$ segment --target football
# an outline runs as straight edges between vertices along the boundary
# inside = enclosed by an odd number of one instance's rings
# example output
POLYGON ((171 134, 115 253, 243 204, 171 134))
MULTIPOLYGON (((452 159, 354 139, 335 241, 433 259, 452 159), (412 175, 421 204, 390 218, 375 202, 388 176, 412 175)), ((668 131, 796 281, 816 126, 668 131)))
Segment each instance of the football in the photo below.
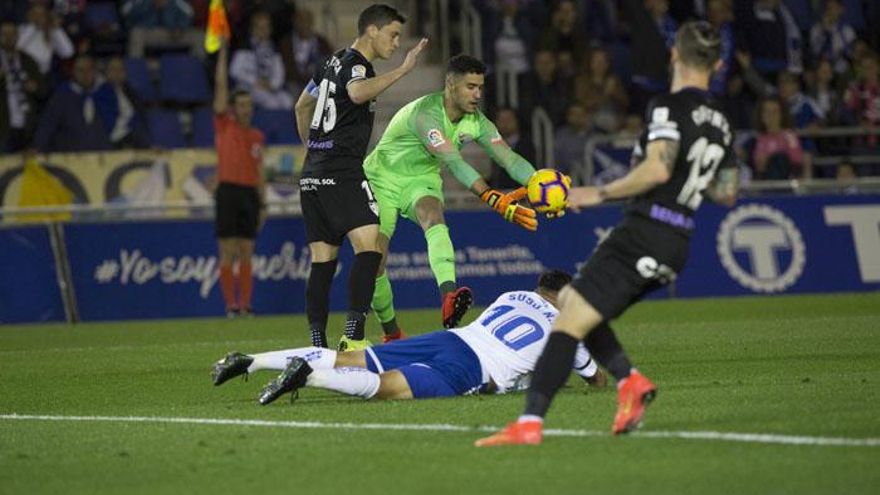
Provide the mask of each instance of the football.
POLYGON ((554 213, 565 209, 567 203, 571 181, 569 177, 554 169, 540 169, 531 176, 527 185, 527 196, 530 203, 538 212, 545 213, 554 213))

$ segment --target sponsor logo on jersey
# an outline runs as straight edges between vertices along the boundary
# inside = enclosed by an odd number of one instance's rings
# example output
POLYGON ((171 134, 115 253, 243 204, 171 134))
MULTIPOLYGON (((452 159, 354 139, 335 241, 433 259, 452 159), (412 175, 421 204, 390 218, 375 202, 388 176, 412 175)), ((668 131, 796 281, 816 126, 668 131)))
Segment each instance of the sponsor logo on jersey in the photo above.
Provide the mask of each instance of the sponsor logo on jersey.
POLYGON ((428 141, 432 147, 438 147, 442 145, 446 142, 441 131, 438 129, 430 129, 427 133, 427 137, 428 141))
POLYGON ((356 65, 352 67, 351 78, 353 80, 358 79, 362 79, 366 77, 366 67, 362 65, 356 65))
POLYGON ((801 276, 806 260, 806 248, 800 231, 784 213, 767 205, 757 204, 748 204, 731 211, 721 224, 717 236, 717 250, 722 264, 730 276, 743 286, 756 292, 774 293, 782 291, 794 284, 801 276))

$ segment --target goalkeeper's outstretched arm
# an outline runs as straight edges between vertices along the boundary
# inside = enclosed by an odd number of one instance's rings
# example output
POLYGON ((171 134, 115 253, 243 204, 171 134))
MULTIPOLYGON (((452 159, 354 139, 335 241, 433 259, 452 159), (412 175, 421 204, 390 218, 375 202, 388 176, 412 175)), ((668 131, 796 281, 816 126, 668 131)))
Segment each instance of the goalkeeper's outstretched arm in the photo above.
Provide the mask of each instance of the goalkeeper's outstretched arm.
POLYGON ((522 185, 526 185, 530 177, 535 173, 535 167, 524 158, 513 150, 501 136, 494 124, 484 116, 481 116, 481 126, 482 130, 481 135, 477 138, 477 142, 490 157, 503 168, 505 169, 509 176, 522 185))

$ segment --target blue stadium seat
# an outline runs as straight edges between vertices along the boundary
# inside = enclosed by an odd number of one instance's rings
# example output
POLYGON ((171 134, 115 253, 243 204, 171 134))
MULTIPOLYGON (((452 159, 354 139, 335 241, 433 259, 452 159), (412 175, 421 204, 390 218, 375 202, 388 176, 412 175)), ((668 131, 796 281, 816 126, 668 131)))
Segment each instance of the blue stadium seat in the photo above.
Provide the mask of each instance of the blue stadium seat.
POLYGON ((213 109, 202 107, 193 111, 192 116, 192 146, 197 147, 214 147, 213 109))
POLYGON ((619 42, 614 42, 607 45, 606 47, 612 59, 612 71, 619 76, 624 86, 629 87, 632 74, 632 69, 630 48, 628 44, 619 42))
POLYGON ((200 60, 190 55, 178 54, 167 54, 160 57, 160 95, 162 99, 170 102, 191 104, 204 103, 210 99, 211 94, 204 66, 200 60))
POLYGON ((810 0, 784 0, 784 3, 788 8, 802 32, 808 32, 815 22, 816 18, 814 14, 810 0))
POLYGON ((120 20, 115 2, 111 1, 89 1, 86 5, 83 17, 84 24, 89 30, 94 31, 103 28, 114 27, 118 29, 120 25, 120 20))
POLYGON ((184 136, 182 125, 178 114, 174 111, 153 109, 146 112, 147 123, 152 144, 164 148, 183 148, 187 146, 184 136))
POLYGON ((152 103, 158 100, 158 95, 145 60, 138 58, 126 58, 125 65, 129 84, 137 96, 145 103, 152 103))
POLYGON ((264 134, 268 145, 287 144, 298 144, 300 141, 296 129, 296 125, 293 110, 268 110, 256 108, 254 115, 253 125, 261 130, 264 134))

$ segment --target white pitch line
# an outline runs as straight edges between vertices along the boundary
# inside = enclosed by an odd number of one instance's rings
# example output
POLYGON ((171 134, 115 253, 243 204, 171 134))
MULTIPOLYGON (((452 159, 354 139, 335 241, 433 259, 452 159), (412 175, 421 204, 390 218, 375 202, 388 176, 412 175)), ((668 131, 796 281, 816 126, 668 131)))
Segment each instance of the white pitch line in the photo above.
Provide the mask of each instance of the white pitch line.
MULTIPOLYGON (((70 422, 107 422, 246 426, 306 429, 382 430, 391 431, 469 432, 495 432, 499 427, 485 426, 474 427, 450 424, 403 424, 381 423, 342 423, 307 421, 280 421, 245 419, 167 417, 111 416, 80 416, 0 414, 0 420, 70 422)), ((765 444, 858 447, 880 447, 880 438, 852 438, 799 436, 770 434, 704 431, 639 431, 630 436, 641 438, 668 438, 688 440, 720 441, 765 444)), ((547 429, 543 431, 546 436, 569 437, 600 437, 609 436, 608 432, 592 430, 547 429)))

